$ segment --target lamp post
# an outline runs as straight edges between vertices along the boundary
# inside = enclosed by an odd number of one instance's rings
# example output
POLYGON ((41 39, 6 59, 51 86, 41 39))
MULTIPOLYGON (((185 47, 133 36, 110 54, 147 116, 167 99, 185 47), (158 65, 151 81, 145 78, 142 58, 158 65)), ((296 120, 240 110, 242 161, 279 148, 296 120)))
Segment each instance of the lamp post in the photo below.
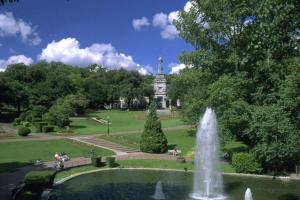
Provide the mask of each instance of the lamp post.
POLYGON ((110 124, 109 116, 107 116, 107 136, 109 136, 110 132, 109 126, 110 124))

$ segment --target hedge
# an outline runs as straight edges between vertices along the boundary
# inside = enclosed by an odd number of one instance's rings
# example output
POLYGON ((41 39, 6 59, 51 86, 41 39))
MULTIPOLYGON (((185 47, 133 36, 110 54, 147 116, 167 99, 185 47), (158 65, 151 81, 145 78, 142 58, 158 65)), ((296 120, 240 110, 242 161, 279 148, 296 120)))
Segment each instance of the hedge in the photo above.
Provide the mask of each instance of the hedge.
POLYGON ((27 127, 20 127, 18 130, 18 135, 22 136, 26 136, 30 134, 31 130, 27 127))
POLYGON ((111 168, 113 168, 115 165, 115 157, 106 157, 106 165, 111 168))
POLYGON ((41 171, 32 171, 26 174, 25 177, 24 181, 26 190, 28 190, 34 192, 40 192, 46 188, 51 188, 53 184, 54 179, 56 174, 56 171, 52 170, 45 170, 41 171))
POLYGON ((100 156, 93 156, 92 158, 91 156, 91 161, 93 166, 97 167, 101 167, 102 165, 101 161, 102 157, 100 156))
POLYGON ((260 165, 252 154, 246 153, 234 153, 232 157, 232 165, 234 169, 235 169, 237 173, 260 173, 262 169, 260 165))

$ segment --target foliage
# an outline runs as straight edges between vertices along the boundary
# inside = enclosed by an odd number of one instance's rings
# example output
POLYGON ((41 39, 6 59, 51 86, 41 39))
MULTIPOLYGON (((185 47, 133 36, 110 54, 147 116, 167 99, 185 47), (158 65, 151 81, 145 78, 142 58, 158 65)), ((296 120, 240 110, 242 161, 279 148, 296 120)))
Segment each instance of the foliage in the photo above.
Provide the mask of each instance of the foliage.
POLYGON ((52 170, 44 170, 42 171, 31 171, 26 174, 24 178, 25 188, 33 192, 40 192, 44 189, 47 188, 51 188, 53 184, 54 179, 56 174, 56 171, 52 170))
POLYGON ((161 123, 157 115, 156 111, 156 107, 155 103, 151 103, 149 107, 149 111, 146 122, 145 123, 144 130, 141 136, 140 145, 140 147, 141 151, 145 152, 158 153, 162 153, 166 151, 167 149, 167 144, 168 142, 166 137, 162 130, 161 125, 161 123))
POLYGON ((248 153, 234 153, 232 157, 232 165, 234 169, 235 169, 237 173, 259 173, 261 172, 261 168, 259 164, 253 155, 248 153))
POLYGON ((229 153, 230 157, 232 157, 232 155, 236 153, 247 152, 249 149, 249 147, 241 142, 237 142, 231 141, 233 142, 228 142, 228 143, 224 145, 223 150, 225 152, 229 153))
POLYGON ((54 130, 54 126, 43 126, 42 128, 42 132, 45 133, 54 132, 55 128, 54 130))
POLYGON ((42 128, 48 125, 48 123, 46 122, 34 122, 35 127, 37 128, 37 132, 41 132, 39 133, 43 132, 44 129, 42 128))
POLYGON ((249 128, 246 131, 246 135, 251 143, 249 144, 252 148, 253 153, 257 159, 261 162, 265 170, 283 171, 284 169, 293 170, 295 165, 299 162, 300 148, 300 136, 299 132, 291 122, 288 113, 281 108, 276 105, 271 105, 269 106, 262 106, 254 107, 250 124, 249 128))
POLYGON ((179 59, 189 67, 184 70, 179 74, 170 76, 170 88, 169 95, 173 100, 180 98, 182 106, 181 114, 186 123, 195 124, 206 107, 211 107, 216 111, 220 127, 221 139, 223 143, 234 140, 241 141, 249 146, 250 150, 258 161, 262 164, 264 170, 277 171, 291 170, 300 162, 299 149, 300 125, 299 102, 299 74, 300 42, 299 37, 300 15, 299 11, 300 5, 296 0, 289 1, 275 0, 257 1, 253 0, 237 1, 229 1, 191 0, 192 7, 189 11, 181 11, 175 24, 181 36, 194 47, 194 51, 184 52, 179 59))
POLYGON ((97 167, 101 167, 102 165, 101 161, 102 157, 100 156, 92 156, 91 158, 91 162, 93 166, 97 167))
POLYGON ((116 167, 115 166, 115 157, 106 157, 106 165, 110 168, 116 167))
POLYGON ((78 93, 80 94, 72 95, 68 95, 64 97, 64 106, 69 107, 72 111, 72 115, 84 114, 86 108, 88 105, 88 101, 86 97, 82 94, 78 93))
POLYGON ((18 135, 22 136, 26 136, 30 134, 31 130, 29 128, 25 127, 20 127, 18 130, 18 135))
POLYGON ((0 0, 0 6, 2 6, 7 3, 17 2, 20 0, 0 0))
POLYGON ((21 118, 15 118, 13 124, 16 125, 20 125, 22 121, 21 118))

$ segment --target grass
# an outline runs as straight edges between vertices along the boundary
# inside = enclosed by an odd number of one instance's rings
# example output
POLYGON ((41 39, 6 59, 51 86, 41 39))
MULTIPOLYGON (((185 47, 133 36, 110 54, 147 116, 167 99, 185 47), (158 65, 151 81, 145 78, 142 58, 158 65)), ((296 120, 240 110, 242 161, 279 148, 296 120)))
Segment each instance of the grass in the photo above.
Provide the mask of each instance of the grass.
MULTIPOLYGON (((194 165, 190 162, 182 163, 177 162, 173 160, 122 160, 116 162, 119 164, 119 168, 154 168, 152 169, 158 168, 167 169, 186 170, 183 168, 185 168, 189 171, 193 170, 194 169, 194 165)), ((57 174, 55 178, 55 181, 61 180, 63 178, 76 174, 93 170, 99 169, 101 169, 90 165, 86 165, 88 166, 84 166, 73 168, 59 172, 57 174)), ((222 161, 221 166, 222 172, 229 173, 235 173, 235 170, 227 163, 222 161)), ((105 166, 101 168, 106 168, 105 166)))
MULTIPOLYGON (((188 136, 187 131, 185 130, 176 130, 174 131, 165 131, 166 136, 168 140, 169 148, 169 149, 173 149, 175 145, 177 149, 182 151, 183 155, 190 155, 193 150, 195 144, 195 140, 194 136, 188 136)), ((141 135, 140 133, 134 133, 132 134, 117 135, 105 136, 99 136, 99 137, 110 141, 116 143, 126 146, 134 148, 139 149, 139 143, 141 135)))
MULTIPOLYGON (((194 169, 194 165, 191 162, 181 163, 178 162, 173 160, 124 160, 120 161, 117 161, 117 162, 120 166, 120 168, 154 168, 173 169, 184 170, 185 167, 188 170, 192 170, 194 169)), ((222 162, 221 164, 221 168, 222 172, 230 173, 234 173, 235 171, 231 166, 230 164, 226 162, 222 162)))
POLYGON ((91 165, 85 165, 87 166, 83 166, 72 168, 71 168, 58 172, 55 177, 55 182, 60 180, 66 177, 76 174, 88 171, 99 169, 99 168, 96 167, 91 165))
MULTIPOLYGON (((107 133, 107 124, 102 124, 91 119, 93 117, 101 118, 107 120, 108 116, 111 123, 110 128, 110 132, 119 132, 134 131, 138 131, 143 129, 146 118, 146 111, 132 111, 110 110, 104 110, 102 111, 92 112, 83 117, 77 117, 71 118, 72 122, 71 125, 71 129, 75 131, 75 133, 80 134, 88 134, 107 133)), ((161 116, 162 128, 174 127, 179 126, 183 124, 179 118, 178 114, 174 113, 170 116, 161 116)))
MULTIPOLYGON (((19 167, 30 164, 36 160, 49 161, 54 160, 54 156, 55 152, 65 152, 72 158, 84 156, 88 155, 91 149, 91 147, 87 145, 74 142, 67 140, 54 140, 50 141, 35 141, 13 142, 0 144, 0 172, 8 171, 9 170, 13 170, 19 167)), ((95 148, 95 153, 102 156, 107 155, 113 155, 114 153, 108 150, 99 148, 95 148)))

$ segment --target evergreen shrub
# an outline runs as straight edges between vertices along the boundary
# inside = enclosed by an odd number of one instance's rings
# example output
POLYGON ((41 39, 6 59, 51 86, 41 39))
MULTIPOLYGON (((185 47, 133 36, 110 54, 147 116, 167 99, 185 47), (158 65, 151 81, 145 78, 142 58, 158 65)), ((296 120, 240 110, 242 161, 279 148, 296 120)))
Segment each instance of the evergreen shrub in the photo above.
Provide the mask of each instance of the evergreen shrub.
POLYGON ((31 132, 31 130, 27 127, 20 127, 18 130, 18 135, 22 136, 26 136, 30 134, 31 132))

